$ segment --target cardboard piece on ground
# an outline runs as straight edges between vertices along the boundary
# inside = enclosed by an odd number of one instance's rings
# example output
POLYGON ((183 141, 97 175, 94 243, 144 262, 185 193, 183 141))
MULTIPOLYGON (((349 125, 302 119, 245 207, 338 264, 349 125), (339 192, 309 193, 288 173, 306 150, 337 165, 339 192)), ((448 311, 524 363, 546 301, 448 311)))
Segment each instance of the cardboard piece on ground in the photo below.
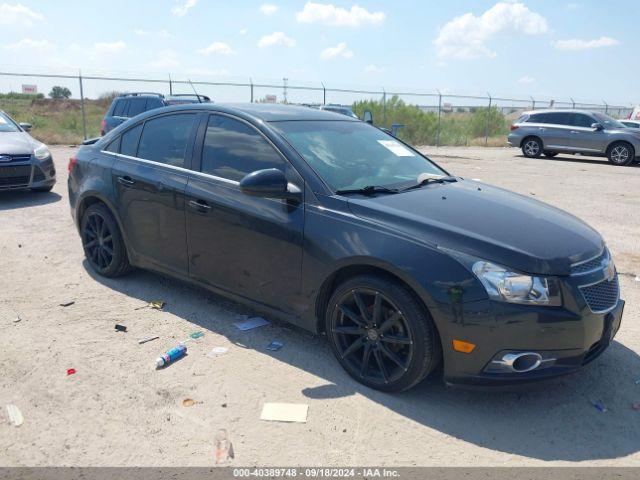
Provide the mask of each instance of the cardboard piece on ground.
POLYGON ((241 331, 245 331, 271 324, 269 321, 261 317, 254 317, 244 321, 233 324, 241 331))
POLYGON ((262 412, 260 419, 263 420, 270 421, 293 422, 306 423, 308 410, 308 405, 304 404, 278 403, 265 403, 262 412))

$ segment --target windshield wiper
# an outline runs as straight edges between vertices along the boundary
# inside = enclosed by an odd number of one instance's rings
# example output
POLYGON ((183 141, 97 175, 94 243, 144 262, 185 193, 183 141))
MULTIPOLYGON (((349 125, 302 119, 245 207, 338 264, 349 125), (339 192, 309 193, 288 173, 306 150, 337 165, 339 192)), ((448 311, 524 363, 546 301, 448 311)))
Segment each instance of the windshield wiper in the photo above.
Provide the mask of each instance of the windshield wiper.
POLYGON ((457 178, 450 176, 445 176, 441 177, 429 177, 414 185, 408 186, 398 191, 402 192, 419 188, 426 185, 430 183, 450 183, 457 182, 457 178))
POLYGON ((383 186, 369 185, 364 187, 355 189, 348 189, 338 190, 334 193, 339 194, 355 194, 372 195, 376 193, 393 193, 391 194, 399 193, 398 189, 391 188, 383 186))

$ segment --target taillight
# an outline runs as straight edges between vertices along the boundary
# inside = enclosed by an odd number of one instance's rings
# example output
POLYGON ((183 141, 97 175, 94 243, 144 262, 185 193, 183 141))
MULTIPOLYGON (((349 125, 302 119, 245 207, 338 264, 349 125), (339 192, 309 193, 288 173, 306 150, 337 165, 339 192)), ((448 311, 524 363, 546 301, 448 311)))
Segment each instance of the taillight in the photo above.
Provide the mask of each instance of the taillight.
POLYGON ((77 164, 77 159, 74 157, 71 157, 69 158, 68 169, 69 174, 77 164))
POLYGON ((101 122, 101 128, 100 132, 101 136, 105 136, 106 122, 104 119, 101 122))
POLYGON ((510 126, 510 130, 513 131, 519 128, 520 127, 514 124, 513 124, 511 125, 510 126))

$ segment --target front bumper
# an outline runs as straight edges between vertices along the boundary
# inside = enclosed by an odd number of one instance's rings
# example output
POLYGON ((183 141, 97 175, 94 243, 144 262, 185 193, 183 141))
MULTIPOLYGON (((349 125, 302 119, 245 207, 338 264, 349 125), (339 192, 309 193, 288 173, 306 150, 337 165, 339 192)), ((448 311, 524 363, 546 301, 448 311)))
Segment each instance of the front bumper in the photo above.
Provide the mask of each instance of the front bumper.
POLYGON ((56 173, 52 157, 47 158, 41 161, 32 156, 16 156, 9 162, 0 164, 0 191, 13 190, 24 190, 28 189, 49 187, 56 183, 56 173))
POLYGON ((561 307, 535 307, 502 303, 486 300, 464 304, 464 309, 442 336, 445 367, 444 372, 445 381, 450 384, 479 385, 503 385, 541 380, 567 374, 578 370, 604 352, 620 328, 625 302, 619 298, 615 307, 606 313, 593 313, 587 308, 577 314, 561 307), (528 372, 505 373, 492 371, 490 367, 492 361, 510 352, 537 352, 545 359, 555 359, 550 362, 543 362, 543 366, 528 372), (460 339, 476 343, 476 348, 469 354, 453 351, 450 347, 452 339, 460 339))

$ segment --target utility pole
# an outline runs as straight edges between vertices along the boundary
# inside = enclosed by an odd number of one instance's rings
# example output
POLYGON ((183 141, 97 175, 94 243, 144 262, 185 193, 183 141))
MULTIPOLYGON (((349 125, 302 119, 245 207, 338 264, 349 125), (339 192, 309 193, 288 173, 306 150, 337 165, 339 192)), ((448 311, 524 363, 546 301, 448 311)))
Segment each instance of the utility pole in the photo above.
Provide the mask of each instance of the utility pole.
POLYGON ((286 78, 283 78, 283 96, 285 105, 287 102, 288 104, 287 96, 288 80, 290 79, 286 78))

